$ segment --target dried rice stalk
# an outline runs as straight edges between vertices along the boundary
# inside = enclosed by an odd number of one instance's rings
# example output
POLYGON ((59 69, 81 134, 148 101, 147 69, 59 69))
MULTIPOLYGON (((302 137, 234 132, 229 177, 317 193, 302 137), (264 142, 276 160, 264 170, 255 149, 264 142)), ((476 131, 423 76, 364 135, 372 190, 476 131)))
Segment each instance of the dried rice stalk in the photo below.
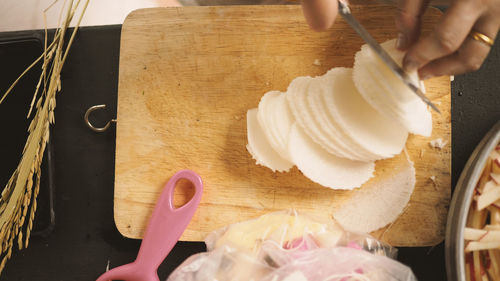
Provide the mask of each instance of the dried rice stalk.
MULTIPOLYGON (((61 90, 60 73, 88 4, 90 0, 83 0, 83 8, 66 46, 64 49, 64 40, 70 24, 74 17, 81 0, 69 0, 64 2, 61 12, 65 17, 59 19, 59 28, 57 28, 52 42, 47 46, 47 28, 45 33, 44 51, 13 83, 0 99, 0 105, 17 83, 29 70, 43 60, 42 73, 35 90, 28 114, 30 116, 35 105, 36 111, 28 129, 29 133, 20 162, 5 187, 0 198, 0 252, 3 256, 0 265, 0 274, 12 253, 12 248, 15 240, 20 250, 28 245, 31 231, 33 226, 37 205, 36 200, 40 188, 41 166, 46 144, 49 138, 49 126, 54 123, 55 95, 61 90), (40 87, 42 92, 38 97, 40 87)), ((53 4, 43 12, 45 20, 45 13, 53 4)))

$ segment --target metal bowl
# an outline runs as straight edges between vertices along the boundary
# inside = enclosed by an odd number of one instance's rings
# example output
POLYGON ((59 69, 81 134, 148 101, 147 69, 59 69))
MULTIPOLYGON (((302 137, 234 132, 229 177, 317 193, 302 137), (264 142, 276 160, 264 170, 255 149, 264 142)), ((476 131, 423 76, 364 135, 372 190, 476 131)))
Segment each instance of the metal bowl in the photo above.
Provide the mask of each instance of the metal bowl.
POLYGON ((464 230, 469 209, 476 184, 479 179, 489 154, 500 141, 500 121, 498 121, 477 146, 468 160, 462 172, 455 188, 451 202, 447 220, 445 243, 445 252, 447 276, 449 281, 466 281, 465 273, 464 252, 464 230))

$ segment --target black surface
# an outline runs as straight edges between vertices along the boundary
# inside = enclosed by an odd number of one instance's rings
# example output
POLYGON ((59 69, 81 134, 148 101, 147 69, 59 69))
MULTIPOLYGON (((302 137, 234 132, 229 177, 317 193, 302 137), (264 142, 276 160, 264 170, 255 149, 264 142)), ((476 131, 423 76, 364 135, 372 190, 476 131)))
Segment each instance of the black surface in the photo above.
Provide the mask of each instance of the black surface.
MULTIPOLYGON (((109 259, 111 268, 133 260, 140 245, 140 241, 123 238, 115 228, 113 220, 113 195, 115 131, 111 130, 103 134, 97 134, 89 130, 83 123, 83 116, 87 108, 96 104, 108 104, 108 111, 96 115, 95 124, 103 124, 116 115, 120 26, 81 28, 62 74, 62 91, 59 96, 53 138, 55 149, 56 184, 58 189, 56 195, 56 210, 58 218, 56 228, 50 237, 32 239, 31 245, 27 250, 15 251, 0 280, 52 280, 93 280, 104 271, 109 259)), ((500 117, 500 46, 498 43, 480 72, 457 77, 452 84, 452 183, 456 183, 459 174, 469 155, 481 138, 500 117)), ((441 243, 436 248, 400 248, 399 260, 411 266, 419 280, 446 280, 443 247, 441 243)), ((187 257, 196 252, 205 250, 202 243, 180 242, 176 246, 160 268, 161 280, 187 257)), ((0 105, 0 111, 10 110, 8 106, 0 105)), ((0 38, 11 35, 0 33, 0 38)))
MULTIPOLYGON (((5 132, 9 137, 2 138, 2 146, 0 146, 0 154, 4 163, 0 172, 0 183, 6 183, 17 166, 17 162, 24 146, 24 141, 28 135, 26 130, 31 119, 26 118, 33 93, 38 81, 41 72, 38 67, 25 76, 20 82, 15 95, 10 95, 6 98, 4 107, 8 106, 9 110, 0 110, 0 132, 5 132)), ((41 43, 38 39, 33 38, 29 39, 18 39, 0 40, 0 56, 2 63, 0 66, 0 99, 13 81, 38 57, 43 49, 41 43)), ((3 185, 0 185, 0 189, 3 189, 3 185)))
MULTIPOLYGON (((33 118, 33 112, 28 119, 27 117, 34 90, 39 80, 41 70, 38 66, 21 78, 15 90, 15 94, 8 95, 4 101, 4 105, 0 107, 0 132, 5 132, 1 142, 0 151, 1 158, 0 167, 0 190, 1 192, 16 168, 26 140, 28 135, 27 128, 33 118), (2 107, 9 108, 3 110, 2 107)), ((0 69, 0 88, 1 96, 9 88, 11 84, 35 59, 39 57, 43 49, 41 41, 37 38, 20 38, 12 37, 8 38, 0 39, 0 56, 1 60, 0 69)), ((39 195, 40 200, 37 209, 39 218, 35 223, 33 230, 33 234, 43 232, 49 234, 52 222, 51 215, 50 197, 52 193, 49 187, 48 177, 44 177, 41 182, 40 194, 39 195)), ((47 157, 50 149, 47 149, 42 167, 42 173, 49 175, 50 162, 47 157)), ((50 144, 46 147, 51 148, 50 144)))

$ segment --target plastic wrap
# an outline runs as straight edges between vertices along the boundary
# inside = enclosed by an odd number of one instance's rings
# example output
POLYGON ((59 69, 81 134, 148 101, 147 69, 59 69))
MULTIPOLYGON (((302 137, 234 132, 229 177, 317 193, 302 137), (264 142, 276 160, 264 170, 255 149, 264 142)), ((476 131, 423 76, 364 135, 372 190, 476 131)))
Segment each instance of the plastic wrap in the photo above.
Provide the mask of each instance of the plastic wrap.
POLYGON ((396 256, 396 249, 365 234, 346 232, 332 221, 323 222, 291 210, 266 214, 254 220, 237 223, 211 233, 206 240, 208 252, 195 255, 189 258, 174 271, 167 280, 172 281, 232 280, 279 281, 309 281, 313 280, 334 281, 362 280, 379 281, 411 281, 416 280, 410 268, 392 259, 396 256))

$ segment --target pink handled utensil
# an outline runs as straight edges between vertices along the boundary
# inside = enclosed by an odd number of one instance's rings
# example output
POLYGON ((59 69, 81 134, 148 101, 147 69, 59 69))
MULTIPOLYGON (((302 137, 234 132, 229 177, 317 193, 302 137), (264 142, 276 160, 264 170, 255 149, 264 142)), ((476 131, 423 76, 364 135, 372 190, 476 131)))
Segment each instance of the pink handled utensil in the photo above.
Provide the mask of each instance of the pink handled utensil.
POLYGON ((136 259, 134 262, 120 266, 106 272, 99 277, 97 281, 121 280, 132 281, 159 281, 157 270, 159 266, 166 257, 181 236, 194 214, 201 199, 203 188, 201 177, 191 170, 181 170, 174 175, 168 182, 163 190, 154 210, 151 217, 148 225, 136 259), (195 193, 191 200, 178 209, 174 207, 173 197, 176 184, 179 179, 187 179, 195 186, 195 193))

